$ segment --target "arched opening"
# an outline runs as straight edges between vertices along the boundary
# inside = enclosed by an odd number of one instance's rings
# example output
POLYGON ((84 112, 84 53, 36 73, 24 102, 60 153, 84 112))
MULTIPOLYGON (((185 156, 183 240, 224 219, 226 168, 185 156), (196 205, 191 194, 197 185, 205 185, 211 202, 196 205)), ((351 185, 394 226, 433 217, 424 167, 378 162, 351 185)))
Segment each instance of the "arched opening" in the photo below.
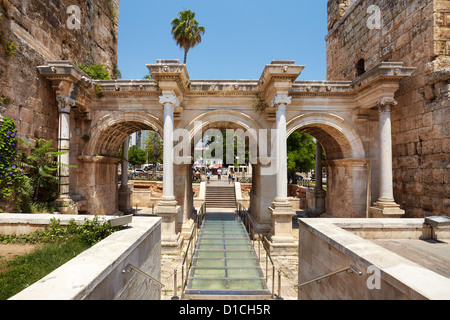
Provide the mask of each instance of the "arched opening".
POLYGON ((322 165, 327 169, 322 172, 326 173, 323 204, 320 203, 321 192, 317 185, 321 182, 316 179, 314 187, 306 191, 308 197, 306 212, 313 216, 324 213, 337 217, 364 217, 367 203, 367 171, 364 147, 358 134, 340 117, 329 114, 307 114, 295 118, 288 123, 288 136, 295 132, 302 132, 311 135, 323 149, 322 165))
POLYGON ((185 130, 189 133, 189 146, 193 161, 189 164, 175 165, 176 176, 175 189, 177 199, 183 199, 185 207, 182 219, 178 222, 184 226, 188 224, 192 212, 191 208, 198 208, 206 199, 205 188, 214 186, 235 187, 236 193, 236 199, 248 208, 250 204, 250 194, 255 177, 254 173, 258 150, 257 135, 260 126, 255 120, 243 113, 227 110, 229 111, 213 111, 200 115, 189 123, 185 130), (228 174, 234 172, 234 181, 228 182, 228 174), (207 171, 211 173, 209 185, 207 179, 207 171), (180 179, 184 176, 184 190, 180 179), (220 181, 218 173, 219 167, 221 171, 220 181))
POLYGON ((75 193, 87 200, 86 212, 90 214, 101 215, 111 215, 118 214, 131 209, 131 203, 127 204, 127 209, 120 208, 122 212, 119 212, 120 188, 124 187, 123 172, 128 178, 128 167, 122 166, 123 158, 122 150, 124 146, 124 142, 134 133, 146 130, 157 132, 159 136, 163 137, 163 124, 155 117, 142 112, 117 112, 108 114, 91 125, 91 136, 82 150, 82 155, 78 157, 78 164, 76 170, 78 179, 73 181, 75 193))

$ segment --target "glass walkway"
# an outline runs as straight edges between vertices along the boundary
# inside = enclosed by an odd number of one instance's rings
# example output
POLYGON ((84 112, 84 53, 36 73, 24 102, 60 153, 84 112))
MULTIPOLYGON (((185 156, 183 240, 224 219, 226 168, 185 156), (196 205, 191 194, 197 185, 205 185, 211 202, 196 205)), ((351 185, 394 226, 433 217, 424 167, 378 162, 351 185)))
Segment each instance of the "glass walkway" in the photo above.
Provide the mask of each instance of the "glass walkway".
POLYGON ((218 299, 222 300, 231 299, 271 299, 271 294, 268 288, 256 254, 245 227, 236 214, 228 212, 224 213, 207 213, 201 229, 193 257, 192 264, 187 281, 187 285, 184 294, 184 299, 218 299))

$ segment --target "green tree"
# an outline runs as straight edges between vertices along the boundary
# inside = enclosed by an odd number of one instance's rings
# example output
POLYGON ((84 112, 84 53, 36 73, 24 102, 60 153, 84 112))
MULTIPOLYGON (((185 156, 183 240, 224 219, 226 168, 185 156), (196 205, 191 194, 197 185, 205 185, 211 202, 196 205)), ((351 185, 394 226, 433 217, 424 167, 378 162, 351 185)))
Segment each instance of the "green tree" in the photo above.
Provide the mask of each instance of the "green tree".
POLYGON ((190 10, 186 10, 178 13, 180 15, 171 22, 172 28, 172 34, 174 39, 179 47, 184 49, 185 52, 184 57, 184 64, 186 64, 187 58, 187 54, 190 49, 195 47, 197 44, 201 43, 202 37, 205 32, 205 28, 197 24, 199 24, 195 18, 195 13, 190 10))
POLYGON ((137 165, 141 165, 146 163, 146 153, 144 150, 136 148, 138 147, 134 145, 130 147, 128 155, 128 159, 129 163, 135 166, 137 165))
POLYGON ((148 155, 147 163, 152 163, 154 164, 163 162, 163 140, 159 135, 158 133, 150 131, 148 135, 148 139, 144 142, 146 149, 146 155, 148 155))
POLYGON ((287 162, 288 174, 291 179, 295 182, 296 181, 295 174, 298 172, 307 172, 315 168, 315 163, 316 143, 313 138, 309 135, 304 133, 299 132, 295 132, 291 134, 287 141, 287 162))

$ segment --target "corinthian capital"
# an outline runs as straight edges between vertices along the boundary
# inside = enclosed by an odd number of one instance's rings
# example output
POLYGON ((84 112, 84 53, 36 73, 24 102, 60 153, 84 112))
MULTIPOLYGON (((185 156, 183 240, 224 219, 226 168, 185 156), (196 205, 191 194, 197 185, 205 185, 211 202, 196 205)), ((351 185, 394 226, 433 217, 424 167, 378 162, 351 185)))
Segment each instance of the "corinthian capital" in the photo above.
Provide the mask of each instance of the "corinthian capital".
POLYGON ((56 98, 58 103, 58 111, 61 113, 70 113, 70 109, 75 106, 76 102, 76 101, 68 97, 60 95, 56 98))
POLYGON ((273 98, 272 103, 274 107, 279 107, 284 106, 284 107, 291 103, 292 99, 291 97, 290 97, 286 94, 278 94, 273 98))
POLYGON ((174 93, 167 93, 160 96, 160 103, 164 105, 166 104, 170 104, 175 107, 179 106, 179 101, 174 93))

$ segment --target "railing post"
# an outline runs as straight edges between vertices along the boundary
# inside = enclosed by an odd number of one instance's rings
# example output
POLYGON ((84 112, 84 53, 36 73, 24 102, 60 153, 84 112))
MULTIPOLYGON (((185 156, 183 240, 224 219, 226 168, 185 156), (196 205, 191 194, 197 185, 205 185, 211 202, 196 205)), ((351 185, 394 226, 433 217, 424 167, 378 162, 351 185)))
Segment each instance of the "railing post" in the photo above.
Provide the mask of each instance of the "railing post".
POLYGON ((268 255, 266 251, 266 283, 268 280, 268 255))
POLYGON ((258 236, 258 250, 259 262, 261 259, 261 240, 258 236))
POLYGON ((272 299, 274 299, 275 285, 275 267, 273 264, 272 269, 272 299))
POLYGON ((185 283, 184 278, 185 278, 184 276, 184 272, 185 268, 183 263, 182 268, 182 291, 184 291, 184 287, 185 283))
POLYGON ((177 294, 177 269, 175 269, 174 272, 174 295, 176 298, 177 294))
POLYGON ((278 270, 278 298, 281 298, 281 270, 278 270))

